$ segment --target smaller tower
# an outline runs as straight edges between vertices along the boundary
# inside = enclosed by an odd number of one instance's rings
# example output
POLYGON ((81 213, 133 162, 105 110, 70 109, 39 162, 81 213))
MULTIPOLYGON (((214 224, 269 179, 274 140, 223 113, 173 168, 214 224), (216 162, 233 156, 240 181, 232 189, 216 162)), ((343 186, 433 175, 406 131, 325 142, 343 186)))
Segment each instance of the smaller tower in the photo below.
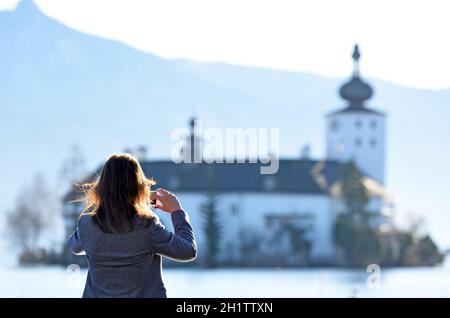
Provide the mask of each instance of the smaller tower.
POLYGON ((373 94, 372 87, 361 79, 359 62, 361 54, 358 45, 355 45, 352 57, 354 62, 353 73, 351 79, 341 87, 339 92, 341 97, 346 101, 347 105, 342 109, 329 114, 326 119, 326 129, 327 143, 326 147, 327 159, 336 160, 343 162, 353 160, 362 171, 364 173, 370 177, 384 184, 385 174, 385 114, 367 107, 366 102, 373 94))
POLYGON ((189 122, 190 129, 190 133, 186 137, 184 145, 181 150, 181 155, 183 163, 203 163, 202 154, 202 139, 201 135, 197 130, 197 129, 201 130, 201 127, 198 127, 201 125, 200 120, 193 116, 189 122))

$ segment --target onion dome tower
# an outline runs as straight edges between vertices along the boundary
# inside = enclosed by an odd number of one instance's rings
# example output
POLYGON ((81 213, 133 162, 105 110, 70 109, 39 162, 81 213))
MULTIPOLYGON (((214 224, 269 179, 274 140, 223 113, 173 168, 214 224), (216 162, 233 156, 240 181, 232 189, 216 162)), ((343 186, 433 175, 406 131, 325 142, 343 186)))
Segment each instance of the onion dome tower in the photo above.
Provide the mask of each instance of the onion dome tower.
POLYGON ((360 62, 361 54, 358 45, 355 45, 352 56, 354 64, 351 78, 340 87, 339 93, 346 103, 344 107, 330 114, 326 117, 326 131, 327 141, 326 150, 328 159, 344 162, 353 160, 362 171, 368 176, 384 184, 385 164, 385 114, 367 107, 367 101, 372 97, 374 92, 371 86, 362 79, 360 73, 360 62))

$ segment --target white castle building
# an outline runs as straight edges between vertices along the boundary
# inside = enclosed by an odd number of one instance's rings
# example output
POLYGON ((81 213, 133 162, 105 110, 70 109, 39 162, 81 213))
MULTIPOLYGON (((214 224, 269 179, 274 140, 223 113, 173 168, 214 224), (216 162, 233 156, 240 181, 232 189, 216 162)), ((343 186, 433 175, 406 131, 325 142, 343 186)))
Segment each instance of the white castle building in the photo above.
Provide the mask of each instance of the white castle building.
MULTIPOLYGON (((340 94, 347 103, 344 107, 326 116, 326 158, 321 160, 301 159, 280 159, 278 173, 271 175, 260 174, 260 163, 251 164, 189 163, 176 164, 170 160, 164 161, 140 161, 147 176, 156 179, 159 187, 166 187, 177 194, 185 210, 189 212, 192 224, 196 233, 199 249, 197 262, 201 263, 206 253, 207 242, 204 232, 204 217, 201 212, 203 206, 211 200, 211 192, 215 194, 218 219, 221 228, 220 251, 219 256, 222 261, 234 264, 246 259, 249 264, 257 265, 265 262, 283 265, 307 263, 312 264, 332 264, 336 262, 336 248, 333 238, 333 227, 338 213, 343 213, 343 206, 339 199, 339 173, 342 163, 353 160, 365 175, 364 182, 372 198, 370 205, 372 211, 377 211, 380 215, 377 226, 390 220, 388 213, 392 208, 392 201, 384 189, 385 157, 385 114, 367 107, 366 102, 372 95, 372 88, 361 79, 359 72, 359 51, 356 45, 353 55, 354 69, 351 79, 341 87, 340 94)), ((73 231, 81 206, 70 202, 78 193, 72 192, 65 197, 65 216, 68 234, 73 231)), ((170 217, 166 214, 160 213, 162 221, 171 229, 170 217)), ((191 140, 196 138, 192 130, 191 140)))

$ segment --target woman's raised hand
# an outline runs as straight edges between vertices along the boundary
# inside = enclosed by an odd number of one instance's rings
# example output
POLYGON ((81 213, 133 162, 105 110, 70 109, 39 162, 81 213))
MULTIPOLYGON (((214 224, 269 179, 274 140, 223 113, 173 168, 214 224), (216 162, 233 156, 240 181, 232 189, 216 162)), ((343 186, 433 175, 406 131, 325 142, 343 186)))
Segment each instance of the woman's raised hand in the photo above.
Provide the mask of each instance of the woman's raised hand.
POLYGON ((160 209, 166 212, 171 213, 181 209, 181 206, 176 196, 172 193, 163 188, 159 188, 154 191, 151 192, 150 196, 151 200, 157 200, 156 203, 155 207, 160 209))

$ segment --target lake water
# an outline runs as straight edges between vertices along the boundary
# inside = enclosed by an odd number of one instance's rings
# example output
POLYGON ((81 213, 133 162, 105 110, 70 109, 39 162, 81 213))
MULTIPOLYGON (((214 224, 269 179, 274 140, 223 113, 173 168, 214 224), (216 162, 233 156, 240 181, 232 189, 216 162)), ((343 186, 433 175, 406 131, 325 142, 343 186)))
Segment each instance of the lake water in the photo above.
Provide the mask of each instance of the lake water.
MULTIPOLYGON (((164 278, 169 297, 313 297, 450 297, 450 269, 448 265, 433 268, 381 269, 379 277, 364 270, 320 269, 221 269, 214 270, 194 269, 164 269, 164 278)), ((87 271, 75 268, 51 267, 36 267, 26 268, 4 267, 0 269, 0 297, 81 297, 87 271)))

